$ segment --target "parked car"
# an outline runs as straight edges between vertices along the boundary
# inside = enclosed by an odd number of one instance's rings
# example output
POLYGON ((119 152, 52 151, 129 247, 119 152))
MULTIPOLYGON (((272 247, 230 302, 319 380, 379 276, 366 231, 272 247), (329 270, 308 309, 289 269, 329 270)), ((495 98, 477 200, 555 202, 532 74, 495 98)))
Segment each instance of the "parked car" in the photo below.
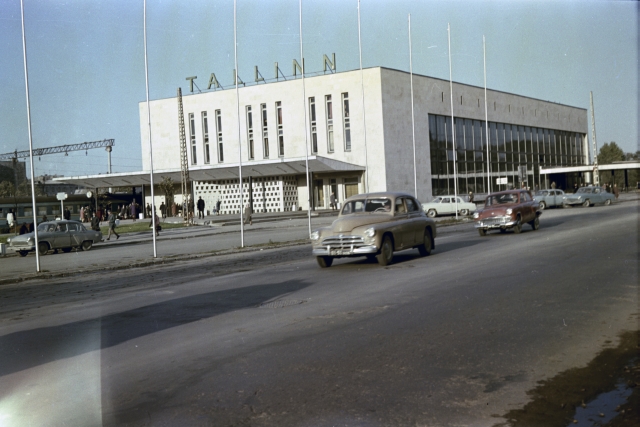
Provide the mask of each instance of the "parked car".
POLYGON ((528 190, 510 190, 489 194, 485 201, 485 207, 474 214, 475 226, 481 236, 485 236, 487 231, 493 229, 499 229, 502 233, 511 228, 518 235, 521 231, 523 224, 528 223, 536 231, 539 227, 539 217, 541 213, 539 209, 539 204, 533 200, 533 198, 528 190))
POLYGON ((435 247, 436 228, 435 221, 427 217, 418 201, 408 194, 384 192, 355 195, 345 200, 338 217, 330 226, 317 229, 311 233, 312 252, 321 268, 331 267, 334 258, 366 256, 369 260, 377 259, 379 264, 385 266, 392 262, 394 252, 417 247, 421 256, 428 256, 435 247))
MULTIPOLYGON (((42 255, 46 254, 51 250, 56 250, 60 249, 64 252, 69 252, 75 248, 80 248, 85 251, 90 250, 94 243, 100 242, 103 236, 100 231, 87 230, 82 223, 77 221, 63 220, 57 220, 40 223, 38 226, 38 252, 42 255)), ((17 253, 22 256, 26 256, 30 252, 35 250, 35 233, 32 232, 7 239, 7 248, 17 253)))
POLYGON ((545 190, 540 190, 535 193, 534 199, 539 205, 540 210, 544 210, 548 207, 563 207, 566 196, 563 190, 555 189, 543 189, 545 190))
POLYGON ((430 202, 426 203, 422 203, 422 207, 429 217, 434 217, 441 215, 455 214, 457 207, 457 212, 461 215, 465 216, 468 215, 476 210, 476 206, 474 203, 466 202, 460 197, 449 195, 444 196, 439 196, 430 202))
POLYGON ((581 187, 572 195, 567 195, 565 202, 564 201, 565 206, 570 206, 581 205, 586 207, 598 204, 610 205, 615 200, 615 196, 607 191, 603 188, 598 186, 587 186, 585 187, 581 187))

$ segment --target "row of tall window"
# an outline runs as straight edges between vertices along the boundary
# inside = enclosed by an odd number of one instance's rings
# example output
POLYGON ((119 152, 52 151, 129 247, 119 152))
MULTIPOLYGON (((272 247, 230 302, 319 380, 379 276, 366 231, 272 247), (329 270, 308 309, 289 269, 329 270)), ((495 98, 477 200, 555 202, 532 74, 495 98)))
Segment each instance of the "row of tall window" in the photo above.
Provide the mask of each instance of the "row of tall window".
MULTIPOLYGON (((540 184, 539 167, 574 166, 585 164, 582 142, 582 134, 572 132, 510 124, 489 122, 488 145, 485 121, 460 118, 454 118, 454 127, 450 117, 430 114, 429 119, 432 181, 434 195, 453 192, 454 158, 454 150, 459 193, 473 192, 486 192, 487 168, 492 178, 501 176, 509 178, 509 185, 516 187, 524 186, 533 187, 540 184), (526 174, 518 173, 524 170, 526 174)), ((493 184, 489 191, 494 190, 493 184)))
MULTIPOLYGON (((325 123, 327 147, 327 152, 332 154, 335 150, 334 133, 334 112, 332 95, 325 95, 324 99, 325 115, 325 123)), ((344 150, 351 151, 351 134, 350 119, 349 100, 348 93, 341 93, 342 113, 342 118, 344 150)), ((311 96, 308 100, 309 108, 310 133, 311 149, 312 154, 318 153, 318 129, 316 107, 316 98, 311 96)))
MULTIPOLYGON (((202 137, 203 142, 204 164, 209 164, 211 160, 210 157, 210 145, 208 119, 207 112, 203 111, 201 115, 203 138, 202 137)), ((197 150, 196 133, 195 117, 194 113, 189 113, 189 126, 191 154, 191 163, 194 165, 198 164, 197 150)), ((221 110, 215 110, 216 137, 218 146, 217 148, 218 162, 224 162, 224 151, 222 135, 222 131, 221 110)))

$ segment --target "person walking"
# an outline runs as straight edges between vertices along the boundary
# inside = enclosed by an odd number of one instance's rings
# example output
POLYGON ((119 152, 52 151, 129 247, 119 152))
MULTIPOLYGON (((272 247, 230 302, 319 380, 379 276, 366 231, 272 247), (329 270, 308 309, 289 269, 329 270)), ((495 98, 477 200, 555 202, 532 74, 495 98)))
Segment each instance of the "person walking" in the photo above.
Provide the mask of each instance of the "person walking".
POLYGON ((71 214, 69 209, 67 208, 65 208, 63 212, 63 218, 66 220, 70 220, 71 218, 71 214))
POLYGON ((100 221, 95 212, 93 215, 91 219, 91 229, 95 231, 100 231, 100 221))
POLYGON ((108 236, 106 240, 110 240, 111 233, 112 234, 116 235, 116 240, 119 239, 119 235, 116 231, 115 233, 116 221, 116 215, 112 212, 114 211, 108 211, 108 224, 109 228, 108 232, 108 236))
POLYGON ((619 190, 617 186, 618 185, 614 183, 613 188, 613 193, 615 197, 616 201, 618 199, 619 195, 619 190))
POLYGON ((154 210, 155 227, 156 238, 158 235, 159 237, 159 232, 161 229, 160 220, 156 212, 154 210))
POLYGON ((166 214, 167 208, 163 201, 160 206, 160 210, 162 218, 166 218, 166 214))
POLYGON ((198 214, 198 218, 203 220, 204 216, 205 202, 204 201, 200 196, 199 199, 197 203, 198 214))
POLYGON ((220 202, 219 198, 216 203, 216 215, 220 215, 221 200, 220 202))
POLYGON ((80 222, 82 223, 86 222, 84 220, 84 207, 83 205, 80 209, 79 214, 80 222))
POLYGON ((150 218, 151 216, 151 207, 149 203, 147 203, 146 206, 146 217, 150 218))
POLYGON ((334 192, 332 192, 330 196, 330 208, 333 210, 337 209, 336 208, 336 198, 334 192))
POLYGON ((133 222, 135 222, 137 218, 137 208, 135 200, 134 199, 130 206, 130 213, 133 220, 133 222))
POLYGON ((251 207, 249 202, 247 202, 244 209, 244 215, 243 224, 249 223, 249 225, 253 225, 252 224, 251 207))
POLYGON ((469 203, 473 203, 474 201, 474 196, 473 191, 469 191, 468 198, 469 203))

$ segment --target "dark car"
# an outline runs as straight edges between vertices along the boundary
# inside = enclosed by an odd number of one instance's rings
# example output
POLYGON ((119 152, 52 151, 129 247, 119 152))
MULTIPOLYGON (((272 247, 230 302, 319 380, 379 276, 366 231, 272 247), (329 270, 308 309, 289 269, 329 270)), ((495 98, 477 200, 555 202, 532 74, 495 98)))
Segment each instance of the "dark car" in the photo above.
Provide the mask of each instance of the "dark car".
MULTIPOLYGON (((80 248, 85 251, 91 250, 93 244, 102 241, 102 233, 99 231, 87 230, 82 223, 77 221, 63 220, 58 220, 40 223, 38 226, 38 251, 42 256, 50 251, 60 249, 64 252, 69 252, 74 248, 80 248)), ((20 256, 25 256, 30 252, 35 250, 35 237, 34 232, 29 233, 9 238, 7 241, 8 249, 18 253, 20 256)))
POLYGON ((485 236, 487 231, 494 229, 499 229, 502 233, 511 228, 517 234, 521 232, 523 224, 528 223, 536 231, 539 227, 539 217, 541 213, 538 202, 534 201, 533 198, 528 190, 510 190, 489 194, 486 199, 484 208, 474 213, 475 226, 478 230, 480 236, 485 236))

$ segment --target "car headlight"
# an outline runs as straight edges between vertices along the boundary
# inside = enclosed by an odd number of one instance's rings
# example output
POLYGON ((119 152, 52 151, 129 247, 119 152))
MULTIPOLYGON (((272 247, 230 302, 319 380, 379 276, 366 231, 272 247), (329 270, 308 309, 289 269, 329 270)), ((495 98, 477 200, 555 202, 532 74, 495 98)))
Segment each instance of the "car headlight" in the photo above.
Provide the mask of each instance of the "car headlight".
POLYGON ((473 218, 475 219, 479 218, 479 214, 478 212, 474 212, 473 214, 473 218))
POLYGON ((363 235, 370 238, 373 237, 375 235, 376 231, 374 228, 368 228, 364 231, 363 235))
POLYGON ((27 239, 27 243, 29 244, 33 244, 34 242, 34 238, 31 238, 31 237, 27 239))
POLYGON ((7 242, 7 244, 11 243, 11 238, 8 238, 6 242, 7 242))
POLYGON ((509 208, 506 210, 506 214, 508 215, 511 215, 513 211, 511 208, 509 208))
POLYGON ((319 239, 320 235, 321 234, 317 231, 313 231, 310 235, 310 239, 314 241, 317 241, 319 239))

